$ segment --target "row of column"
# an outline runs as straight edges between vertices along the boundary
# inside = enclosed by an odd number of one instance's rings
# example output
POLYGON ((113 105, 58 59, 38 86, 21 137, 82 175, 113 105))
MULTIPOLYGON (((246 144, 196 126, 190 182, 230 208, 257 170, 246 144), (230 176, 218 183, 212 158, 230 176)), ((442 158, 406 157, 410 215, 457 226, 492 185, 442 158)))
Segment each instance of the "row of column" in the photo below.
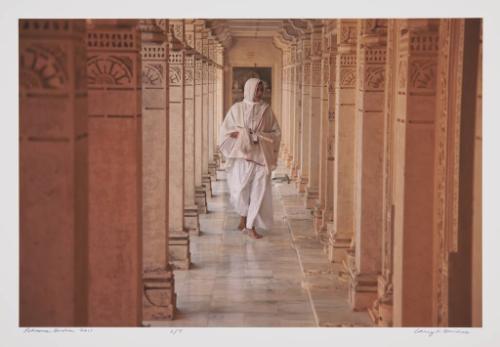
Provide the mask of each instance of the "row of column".
POLYGON ((344 20, 290 20, 285 25, 283 56, 283 154, 299 192, 304 192, 304 206, 312 210, 315 231, 338 276, 348 280, 349 300, 354 310, 368 310, 376 323, 385 326, 480 326, 481 289, 476 280, 481 277, 481 201, 480 175, 481 169, 481 99, 481 24, 479 20, 363 20, 348 19, 344 20))
POLYGON ((139 326, 143 321, 174 318, 176 298, 173 269, 189 269, 191 263, 189 245, 190 235, 199 235, 199 214, 207 211, 206 194, 210 193, 210 169, 216 162, 217 129, 222 119, 222 49, 202 20, 21 20, 20 25, 20 222, 21 260, 20 325, 25 326, 139 326))

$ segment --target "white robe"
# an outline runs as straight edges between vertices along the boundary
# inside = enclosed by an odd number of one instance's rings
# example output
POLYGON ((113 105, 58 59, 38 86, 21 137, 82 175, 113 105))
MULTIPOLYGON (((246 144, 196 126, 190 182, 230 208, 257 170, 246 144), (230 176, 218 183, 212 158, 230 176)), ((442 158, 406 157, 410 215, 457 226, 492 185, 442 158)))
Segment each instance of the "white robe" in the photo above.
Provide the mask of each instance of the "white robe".
POLYGON ((260 80, 256 79, 250 79, 245 83, 244 100, 233 105, 227 114, 221 127, 219 149, 226 159, 226 175, 231 197, 231 202, 238 213, 242 216, 247 216, 247 229, 254 227, 268 229, 272 227, 273 216, 271 184, 271 172, 276 168, 281 135, 279 126, 269 105, 263 102, 252 102, 255 91, 260 80), (240 134, 237 138, 232 138, 230 134, 236 131, 240 134), (258 139, 258 143, 252 143, 258 139))

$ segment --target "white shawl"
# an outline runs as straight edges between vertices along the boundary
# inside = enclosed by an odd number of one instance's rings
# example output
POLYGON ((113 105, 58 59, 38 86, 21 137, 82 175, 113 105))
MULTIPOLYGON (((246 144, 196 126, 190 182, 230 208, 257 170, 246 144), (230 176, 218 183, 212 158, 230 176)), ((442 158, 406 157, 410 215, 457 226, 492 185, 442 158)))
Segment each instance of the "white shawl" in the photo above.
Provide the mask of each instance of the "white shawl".
POLYGON ((231 167, 235 159, 239 158, 253 161, 258 164, 265 166, 268 174, 276 168, 278 154, 281 138, 281 133, 280 128, 272 111, 270 106, 264 102, 254 102, 253 98, 258 85, 261 80, 255 78, 251 78, 245 83, 244 92, 244 100, 236 103, 231 107, 226 116, 220 129, 220 138, 219 151, 223 154, 226 159, 226 169, 231 167), (237 138, 232 138, 229 134, 236 131, 240 132, 237 138), (252 140, 258 140, 258 144, 254 144, 252 140), (255 135, 250 135, 250 129, 255 135))

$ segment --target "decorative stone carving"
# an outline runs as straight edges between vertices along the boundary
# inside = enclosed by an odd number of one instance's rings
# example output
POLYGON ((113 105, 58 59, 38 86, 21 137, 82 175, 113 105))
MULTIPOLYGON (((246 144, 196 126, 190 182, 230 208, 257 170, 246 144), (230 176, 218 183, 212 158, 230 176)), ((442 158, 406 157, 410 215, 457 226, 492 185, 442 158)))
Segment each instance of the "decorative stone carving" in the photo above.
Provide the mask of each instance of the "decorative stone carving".
POLYGON ((158 86, 162 85, 163 80, 164 70, 163 66, 160 64, 153 64, 149 63, 151 64, 143 64, 142 75, 142 82, 144 86, 158 86))
POLYGON ((355 39, 356 31, 356 30, 354 26, 348 25, 342 25, 341 28, 340 43, 343 44, 351 44, 355 43, 356 37, 355 39))
POLYGON ((364 84, 364 88, 368 90, 383 90, 385 83, 385 66, 376 66, 374 67, 368 66, 365 71, 366 75, 364 84))
POLYGON ((88 32, 87 39, 87 47, 94 50, 103 49, 137 49, 133 35, 129 33, 125 33, 113 31, 96 31, 88 32))
POLYGON ((436 71, 437 65, 434 60, 420 59, 412 59, 410 66, 410 72, 409 76, 410 80, 410 88, 413 89, 435 91, 436 81, 436 71))
POLYGON ((182 77, 181 73, 182 69, 180 66, 174 66, 170 65, 169 68, 169 83, 172 85, 180 85, 182 82, 182 77))
POLYGON ((129 87, 133 84, 134 68, 132 60, 128 56, 110 55, 101 55, 97 56, 89 56, 87 64, 87 70, 88 86, 120 86, 129 87))
POLYGON ((67 60, 66 54, 61 47, 56 44, 43 43, 45 44, 32 44, 21 48, 19 65, 20 73, 20 83, 25 90, 43 89, 52 90, 60 90, 65 88, 68 81, 67 60))
POLYGON ((166 48, 159 45, 151 46, 153 45, 149 45, 147 46, 143 46, 142 48, 141 55, 143 59, 149 59, 147 60, 154 59, 165 59, 166 57, 166 48))
POLYGON ((399 90, 406 90, 407 86, 407 73, 408 75, 407 69, 408 69, 407 65, 407 61, 402 59, 399 63, 398 70, 398 86, 399 90))
POLYGON ((352 68, 342 68, 340 72, 340 87, 344 88, 347 87, 354 87, 356 82, 356 74, 354 69, 352 68))

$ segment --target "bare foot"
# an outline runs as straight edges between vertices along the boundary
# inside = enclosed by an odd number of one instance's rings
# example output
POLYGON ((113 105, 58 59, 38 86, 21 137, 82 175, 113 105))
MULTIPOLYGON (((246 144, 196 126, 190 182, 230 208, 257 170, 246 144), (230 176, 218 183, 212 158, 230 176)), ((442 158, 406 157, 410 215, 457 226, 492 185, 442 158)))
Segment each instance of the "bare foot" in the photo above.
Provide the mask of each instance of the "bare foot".
POLYGON ((246 225, 246 216, 241 216, 240 218, 240 222, 238 228, 240 230, 244 230, 246 225))
POLYGON ((251 228, 253 229, 246 229, 248 232, 248 236, 254 239, 260 239, 264 237, 260 234, 256 232, 255 228, 251 228))

